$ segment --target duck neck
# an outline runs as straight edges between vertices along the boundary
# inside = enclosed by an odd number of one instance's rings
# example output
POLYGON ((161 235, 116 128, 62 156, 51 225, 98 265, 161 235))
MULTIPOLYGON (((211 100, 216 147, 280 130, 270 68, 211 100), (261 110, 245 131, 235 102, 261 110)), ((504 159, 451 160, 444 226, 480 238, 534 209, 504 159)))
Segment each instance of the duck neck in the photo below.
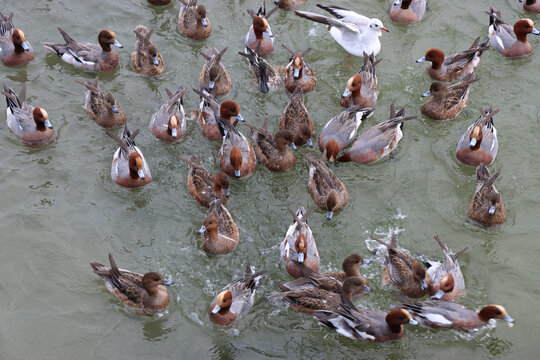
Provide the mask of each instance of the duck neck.
POLYGON ((14 42, 14 53, 19 54, 21 54, 25 52, 24 48, 23 48, 21 43, 20 43, 15 44, 14 42))
POLYGON ((47 130, 47 127, 46 127, 44 122, 40 121, 36 121, 35 123, 36 125, 36 129, 37 131, 41 131, 43 132, 47 130))
POLYGON ((341 298, 342 303, 350 306, 354 308, 355 307, 352 301, 352 295, 353 292, 351 288, 345 288, 341 287, 339 291, 341 298))
POLYGON ((390 331, 393 333, 400 334, 403 330, 402 324, 396 323, 390 320, 387 315, 386 319, 387 325, 390 331))
POLYGON ((214 229, 207 229, 207 231, 208 237, 210 241, 217 241, 219 237, 218 233, 218 229, 216 228, 214 229))
POLYGON ((112 50, 110 44, 102 41, 99 42, 99 43, 101 47, 104 52, 110 52, 112 50))
POLYGON ((139 179, 139 176, 137 170, 130 168, 129 170, 130 174, 130 178, 135 180, 139 179))
POLYGON ((527 34, 520 31, 521 32, 515 32, 517 40, 523 43, 527 43, 528 42, 526 36, 527 34))
POLYGON ((354 266, 350 266, 348 267, 343 269, 347 277, 362 277, 359 272, 358 268, 354 266))

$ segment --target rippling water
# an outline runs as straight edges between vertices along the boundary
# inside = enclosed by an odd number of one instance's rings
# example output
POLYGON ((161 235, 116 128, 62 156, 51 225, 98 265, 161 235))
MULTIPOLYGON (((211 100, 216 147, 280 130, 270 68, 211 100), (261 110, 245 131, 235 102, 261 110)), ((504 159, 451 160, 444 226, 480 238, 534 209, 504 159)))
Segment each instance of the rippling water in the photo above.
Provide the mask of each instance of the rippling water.
MULTIPOLYGON (((164 87, 197 86, 203 60, 197 53, 209 47, 230 47, 223 59, 233 80, 233 91, 223 98, 237 100, 247 121, 260 126, 267 116, 274 131, 288 99, 282 90, 260 94, 242 58, 237 55, 251 20, 245 9, 258 7, 258 0, 205 1, 214 31, 206 41, 192 41, 177 32, 178 1, 163 7, 152 7, 145 1, 5 1, 0 4, 1 13, 15 12, 14 24, 22 28, 36 51, 36 59, 26 67, 0 68, 1 78, 18 92, 26 82, 29 102, 46 108, 59 136, 55 144, 35 150, 21 144, 2 121, 0 127, 1 213, 0 345, 4 359, 132 358, 233 359, 286 358, 316 359, 362 357, 367 359, 454 358, 538 358, 534 332, 539 317, 532 311, 540 305, 537 282, 539 170, 537 166, 540 72, 538 51, 528 58, 511 62, 493 50, 485 53, 477 73, 482 80, 473 85, 467 109, 454 120, 439 124, 420 115, 421 96, 431 84, 423 64, 414 63, 430 47, 439 47, 448 54, 468 48, 476 36, 486 37, 488 2, 457 1, 451 2, 431 1, 422 23, 407 26, 390 23, 387 13, 392 1, 340 1, 336 4, 382 20, 391 33, 383 33, 378 71, 380 96, 375 113, 363 127, 388 119, 388 105, 406 106, 407 114, 420 116, 404 125, 404 137, 391 158, 370 166, 335 164, 334 171, 346 184, 352 201, 328 223, 307 192, 307 164, 300 155, 296 168, 284 174, 273 174, 260 165, 251 177, 233 181, 228 206, 239 227, 241 241, 230 255, 208 257, 202 250, 198 232, 206 211, 191 198, 185 185, 187 168, 177 157, 200 153, 206 168, 217 171, 219 142, 207 142, 193 122, 184 138, 173 146, 158 142, 148 130, 149 119, 166 97, 164 87), (403 340, 388 344, 360 343, 335 335, 306 316, 266 302, 265 295, 275 290, 271 280, 289 279, 279 260, 278 242, 283 238, 291 219, 285 207, 314 207, 310 223, 320 251, 322 270, 337 269, 346 255, 355 251, 378 261, 362 269, 374 290, 358 306, 385 310, 395 301, 390 290, 380 285, 383 254, 370 255, 365 241, 372 235, 386 237, 391 230, 398 231, 400 244, 413 253, 441 259, 442 253, 432 237, 437 233, 454 251, 468 245, 470 250, 460 259, 468 290, 462 303, 476 310, 489 303, 503 304, 517 323, 511 330, 504 322, 472 339, 450 331, 434 331, 408 326, 403 340), (118 50, 122 63, 113 74, 99 74, 102 88, 112 91, 128 115, 130 129, 141 128, 137 141, 150 166, 155 181, 141 189, 124 189, 111 182, 109 170, 116 143, 83 112, 84 90, 75 80, 88 80, 96 75, 76 70, 45 50, 39 42, 61 40, 57 25, 78 41, 95 41, 101 28, 113 28, 124 48, 118 50), (467 220, 467 205, 475 189, 474 170, 457 162, 454 153, 459 136, 478 117, 478 109, 491 104, 502 111, 495 118, 501 148, 491 170, 503 169, 497 184, 508 210, 507 223, 494 229, 482 229, 467 220), (89 267, 89 261, 105 262, 110 251, 120 266, 142 272, 157 269, 176 281, 167 313, 160 317, 143 317, 131 314, 112 297, 89 267), (246 261, 269 271, 253 308, 234 328, 216 328, 205 315, 211 299, 224 285, 241 276, 246 261), (141 23, 155 29, 152 39, 166 60, 167 72, 154 78, 134 73, 131 63, 135 27, 141 23)), ((319 77, 316 89, 306 96, 306 105, 318 131, 330 117, 341 111, 338 100, 348 77, 360 69, 361 59, 348 56, 331 38, 323 26, 296 17, 290 12, 280 10, 269 19, 279 47, 268 59, 277 66, 288 64, 288 54, 279 43, 300 51, 312 47, 307 59, 319 77)), ((538 16, 524 13, 518 1, 492 1, 509 23, 526 16, 536 20, 538 16)), ((198 97, 191 91, 186 98, 186 109, 197 109, 198 97)), ((302 9, 321 12, 310 0, 302 9)), ((538 37, 528 36, 534 49, 540 46, 538 37)), ((318 151, 302 148, 296 154, 318 151)))

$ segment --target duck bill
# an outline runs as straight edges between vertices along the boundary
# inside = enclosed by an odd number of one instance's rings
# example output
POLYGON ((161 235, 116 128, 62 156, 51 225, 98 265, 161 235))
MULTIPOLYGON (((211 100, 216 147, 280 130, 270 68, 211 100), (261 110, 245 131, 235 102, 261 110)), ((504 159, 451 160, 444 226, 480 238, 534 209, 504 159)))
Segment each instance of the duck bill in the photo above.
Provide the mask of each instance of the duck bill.
POLYGON ((540 31, 539 31, 535 28, 534 27, 531 33, 534 35, 540 35, 540 31))
POLYGON ((262 71, 260 77, 260 88, 261 92, 266 93, 270 92, 267 84, 267 79, 266 72, 264 71, 262 71))
POLYGON ((208 23, 207 18, 203 18, 201 21, 201 22, 204 27, 208 27, 208 23))
POLYGON ((221 307, 220 306, 216 304, 214 308, 212 309, 211 313, 214 314, 218 313, 221 309, 221 307))
POLYGON ((369 286, 365 285, 364 284, 363 290, 366 292, 370 292, 372 290, 369 286))
POLYGON ((426 61, 426 58, 424 57, 419 58, 417 61, 416 59, 416 63, 421 63, 426 61))
POLYGON ((421 279, 423 280, 420 280, 420 284, 422 289, 425 290, 427 290, 428 287, 426 282, 425 279, 421 279))
POLYGON ((153 62, 155 66, 159 66, 159 59, 157 57, 153 57, 153 62))
POLYGON ((508 315, 507 315, 502 319, 505 321, 509 323, 511 327, 513 324, 514 322, 515 324, 515 320, 508 315))
POLYGON ((476 146, 477 142, 477 139, 476 138, 472 138, 470 141, 469 146, 472 147, 476 146))
POLYGON ((408 323, 411 325, 418 325, 418 322, 414 319, 412 317, 410 318, 408 323))
POLYGON ((203 225, 198 231, 199 234, 202 234, 206 232, 206 227, 203 225))
POLYGON ((444 295, 444 291, 440 290, 439 290, 430 298, 436 300, 440 300, 443 296, 444 295))
POLYGON ((422 94, 422 97, 428 97, 432 94, 431 93, 428 89, 428 91, 422 94))
POLYGON ((115 114, 119 114, 119 110, 117 106, 115 105, 114 104, 111 108, 112 110, 115 114))
POLYGON ((307 140, 306 143, 310 148, 313 148, 313 143, 311 138, 307 140))
POLYGON ((119 48, 123 48, 123 45, 116 40, 115 40, 113 44, 115 46, 119 48))
POLYGON ((53 129, 53 126, 49 120, 47 119, 46 121, 45 119, 45 123, 44 121, 46 127, 50 129, 53 129))
POLYGON ((397 6, 401 4, 402 2, 402 0, 395 0, 393 4, 395 6, 397 6))
POLYGON ((175 284, 176 283, 170 280, 164 280, 162 284, 163 285, 167 286, 171 286, 175 284))
POLYGON ((239 121, 244 122, 245 122, 245 120, 239 112, 238 116, 237 114, 236 117, 239 121))
POLYGON ((333 212, 332 211, 328 211, 326 215, 327 220, 331 220, 333 216, 333 212))
POLYGON ((495 205, 492 205, 490 206, 488 211, 489 215, 493 215, 495 213, 496 207, 495 205))
POLYGON ((297 147, 294 143, 293 141, 289 146, 294 150, 297 150, 297 147))
POLYGON ((137 173, 139 177, 141 180, 145 180, 145 176, 143 172, 143 170, 138 170, 137 173))
POLYGON ((352 92, 348 89, 345 89, 342 95, 341 94, 341 98, 345 98, 351 95, 352 92))
POLYGON ((304 263, 304 253, 299 253, 298 256, 298 260, 296 260, 300 263, 304 263))
POLYGON ((265 34, 272 38, 273 36, 273 35, 270 29, 266 29, 268 30, 264 31, 264 35, 265 34))
POLYGON ((28 42, 26 41, 24 41, 21 45, 25 51, 30 51, 30 46, 28 42))
POLYGON ((175 129, 171 129, 171 135, 175 140, 177 136, 177 129, 173 128, 175 129))
POLYGON ((294 68, 293 73, 293 75, 294 79, 298 79, 300 75, 300 69, 294 68))
POLYGON ((215 85, 215 82, 214 81, 210 81, 209 84, 209 86, 208 86, 211 91, 214 87, 215 85))
POLYGON ((234 173, 234 174, 236 178, 240 178, 241 174, 241 171, 238 169, 237 171, 235 168, 234 173))

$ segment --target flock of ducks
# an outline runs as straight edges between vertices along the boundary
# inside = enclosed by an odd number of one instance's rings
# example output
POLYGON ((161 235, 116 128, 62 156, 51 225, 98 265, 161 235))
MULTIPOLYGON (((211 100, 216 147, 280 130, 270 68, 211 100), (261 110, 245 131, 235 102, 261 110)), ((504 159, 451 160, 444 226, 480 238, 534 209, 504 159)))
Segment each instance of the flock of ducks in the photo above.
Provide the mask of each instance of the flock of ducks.
MULTIPOLYGON (((196 91, 200 96, 199 110, 193 114, 203 135, 210 140, 223 140, 219 153, 221 171, 214 176, 205 169, 199 157, 194 155, 182 159, 188 166, 187 187, 194 200, 208 209, 200 231, 203 249, 210 254, 225 254, 235 250, 239 241, 238 228, 225 205, 229 197, 229 177, 242 178, 255 171, 258 160, 271 171, 282 172, 293 168, 297 162, 293 151, 304 145, 313 147, 314 126, 304 102, 304 96, 316 86, 316 73, 304 60, 310 49, 300 53, 282 45, 290 53, 290 64, 276 69, 265 57, 274 51, 276 40, 268 20, 275 11, 301 6, 306 0, 275 0, 276 7, 267 12, 264 2, 257 11, 247 10, 253 21, 244 39, 245 50, 238 53, 246 59, 261 92, 267 93, 283 83, 289 99, 275 134, 271 133, 266 119, 262 128, 248 124, 253 146, 237 128, 238 121, 244 121, 238 103, 228 100, 220 103, 216 96, 227 94, 233 85, 221 58, 227 49, 210 49, 199 54, 205 59, 196 91)), ((367 280, 359 273, 359 266, 368 263, 360 254, 351 254, 343 261, 343 272, 319 273, 319 252, 307 220, 311 211, 301 207, 295 212, 288 208, 293 220, 280 247, 280 254, 286 271, 295 279, 286 283, 275 282, 280 291, 269 298, 283 300, 296 310, 311 314, 321 323, 352 339, 384 341, 401 338, 404 324, 421 324, 428 327, 474 331, 493 318, 513 322, 501 305, 488 305, 477 313, 453 302, 464 294, 465 284, 457 259, 466 249, 454 253, 436 236, 446 258, 441 262, 414 258, 398 247, 396 234, 389 244, 374 238, 388 249, 383 282, 400 289, 399 303, 388 312, 355 308, 352 300, 370 291, 367 280), (409 300, 427 295, 433 299, 416 302, 409 300)), ((297 16, 326 25, 331 36, 349 53, 364 58, 362 69, 347 81, 340 103, 345 109, 330 120, 321 130, 317 142, 322 154, 320 158, 310 154, 305 155, 309 168, 308 189, 317 205, 326 212, 328 221, 349 202, 345 185, 326 163, 335 161, 368 164, 379 160, 393 151, 403 136, 403 122, 416 118, 391 105, 389 119, 357 134, 360 123, 372 115, 378 96, 376 69, 382 31, 387 31, 380 19, 372 19, 340 7, 317 4, 332 16, 295 10, 297 16)), ((480 80, 473 75, 483 53, 491 47, 510 57, 526 56, 532 52, 526 34, 539 35, 531 19, 520 19, 512 26, 502 20, 500 12, 490 6, 488 39, 481 43, 478 36, 467 50, 447 56, 440 49, 430 48, 417 62, 430 61, 428 73, 435 81, 424 96, 431 96, 421 108, 422 114, 437 121, 454 119, 466 105, 471 85, 480 80), (457 81, 449 87, 443 82, 457 81)), ((456 158, 465 164, 476 167, 477 187, 468 209, 470 218, 485 226, 505 223, 505 210, 501 197, 494 184, 500 173, 491 174, 487 167, 496 159, 498 144, 493 118, 498 111, 489 106, 481 110, 480 116, 466 131, 458 142, 456 158)), ((124 125, 122 136, 106 131, 120 146, 114 154, 111 169, 112 180, 124 187, 141 187, 153 180, 150 169, 135 140, 139 130, 131 132, 126 125, 126 116, 112 94, 101 90, 97 78, 81 83, 85 90, 85 109, 89 117, 102 127, 112 128, 124 125)), ((173 284, 156 271, 142 274, 119 268, 109 254, 110 267, 92 261, 92 270, 103 279, 108 290, 124 303, 146 314, 162 311, 168 306, 169 296, 165 286, 173 284)), ((78 42, 58 27, 65 43, 42 42, 45 48, 73 66, 94 72, 115 71, 120 57, 110 46, 122 47, 112 30, 102 30, 98 35, 98 44, 78 42)), ((4 82, 2 91, 7 101, 7 124, 13 133, 29 146, 42 146, 54 141, 55 135, 46 110, 26 103, 26 85, 17 93, 4 82)), ((248 264, 244 277, 226 286, 215 298, 208 311, 210 319, 220 325, 230 325, 253 304, 254 293, 266 271, 257 272, 248 264)), ((164 143, 174 143, 185 135, 187 118, 183 105, 188 88, 180 87, 175 93, 166 88, 168 99, 151 118, 149 130, 164 143)), ((22 30, 14 27, 13 16, 0 15, 0 57, 5 66, 21 66, 34 59, 34 53, 22 30)), ((165 72, 165 61, 151 40, 152 30, 140 25, 135 28, 136 42, 131 58, 135 72, 151 75, 165 72)), ((178 27, 183 36, 199 40, 209 37, 213 29, 205 7, 194 0, 181 0, 178 27)), ((420 21, 426 8, 426 0, 395 0, 389 12, 391 21, 406 23, 420 21)), ((524 10, 540 12, 540 4, 527 0, 524 10)), ((166 5, 171 0, 148 0, 155 5, 166 5)))

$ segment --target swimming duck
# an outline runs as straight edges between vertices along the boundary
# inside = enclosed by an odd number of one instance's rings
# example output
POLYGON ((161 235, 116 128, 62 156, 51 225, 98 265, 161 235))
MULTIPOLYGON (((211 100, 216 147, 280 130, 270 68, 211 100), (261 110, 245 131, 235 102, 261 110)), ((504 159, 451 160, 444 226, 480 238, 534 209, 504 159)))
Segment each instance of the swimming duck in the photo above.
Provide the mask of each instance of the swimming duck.
POLYGON ((87 82, 76 80, 77 83, 84 85, 85 89, 85 103, 84 107, 89 117, 102 127, 107 128, 118 126, 126 123, 126 116, 124 112, 117 103, 112 93, 104 93, 100 88, 98 84, 99 77, 97 77, 92 80, 88 80, 87 82))
POLYGON ((288 170, 295 166, 296 162, 293 151, 286 145, 293 145, 294 134, 287 130, 280 130, 273 135, 268 130, 268 121, 266 118, 262 128, 258 128, 252 125, 246 123, 245 125, 249 127, 251 131, 251 135, 255 145, 255 152, 258 158, 269 170, 279 172, 287 171, 288 170))
POLYGON ((288 65, 286 66, 284 80, 285 86, 288 92, 293 93, 297 86, 301 87, 303 92, 306 93, 313 90, 316 84, 316 76, 311 66, 304 61, 304 56, 312 49, 309 48, 300 54, 290 49, 284 45, 281 46, 291 54, 291 59, 288 65))
POLYGON ((226 198, 226 194, 224 192, 219 199, 213 200, 210 204, 201 228, 197 231, 201 235, 203 250, 211 254, 225 254, 231 252, 237 247, 239 240, 239 233, 238 228, 233 219, 230 213, 223 204, 223 202, 226 198))
POLYGON ((138 309, 148 315, 165 310, 168 306, 170 297, 165 286, 169 286, 175 284, 171 281, 165 280, 162 274, 157 272, 148 272, 144 274, 137 273, 127 270, 118 268, 111 254, 109 254, 110 268, 97 262, 90 262, 92 269, 104 282, 107 289, 125 305, 138 309))
POLYGON ((132 134, 128 129, 125 124, 121 139, 108 131, 106 133, 121 145, 114 154, 111 169, 111 178, 118 184, 125 187, 139 187, 147 184, 152 181, 152 177, 148 165, 141 151, 135 144, 134 140, 139 132, 139 128, 132 134))
POLYGON ((379 53, 381 46, 379 39, 383 31, 389 32, 380 20, 376 18, 369 19, 365 16, 361 15, 349 10, 336 6, 316 4, 317 6, 335 16, 337 19, 306 11, 295 11, 295 14, 309 20, 321 23, 326 24, 331 36, 351 55, 362 57, 364 53, 371 54, 375 56, 379 53))
POLYGON ((306 144, 310 147, 313 147, 313 143, 311 138, 313 133, 313 124, 311 119, 308 114, 307 109, 304 104, 304 97, 301 87, 297 87, 293 93, 286 92, 290 100, 281 117, 279 126, 280 130, 290 130, 294 135, 294 146, 300 146, 306 144))
POLYGON ((218 121, 220 128, 223 132, 223 141, 219 153, 221 170, 231 177, 233 176, 237 178, 244 177, 255 171, 256 165, 256 158, 255 153, 251 145, 244 136, 236 127, 238 120, 233 124, 220 118, 218 121))
POLYGON ((205 58, 206 62, 203 66, 199 80, 200 86, 209 89, 214 95, 218 96, 227 94, 232 88, 231 78, 230 77, 221 61, 223 54, 227 51, 228 47, 226 47, 220 52, 214 48, 210 48, 206 53, 202 52, 198 53, 205 58))
POLYGON ((298 7, 307 1, 305 0, 274 0, 275 5, 281 9, 283 9, 287 10, 293 8, 298 7))
POLYGON ((481 164, 490 165, 494 160, 498 151, 498 146, 497 131, 494 126, 493 117, 499 110, 494 111, 490 105, 489 107, 480 110, 481 114, 479 118, 470 126, 462 136, 458 143, 456 156, 459 161, 471 166, 477 166, 481 164))
POLYGON ((213 301, 209 308, 208 313, 210 320, 219 325, 226 326, 238 320, 239 316, 253 306, 254 302, 255 290, 259 287, 263 276, 268 270, 263 270, 255 273, 254 268, 248 264, 243 278, 237 280, 223 288, 213 301))
POLYGON ((282 292, 270 296, 270 298, 280 298, 289 303, 291 308, 304 313, 311 314, 318 310, 337 310, 342 303, 351 304, 353 295, 363 291, 366 292, 370 290, 361 278, 355 277, 351 277, 345 279, 339 293, 317 288, 309 288, 297 290, 293 290, 277 281, 273 281, 282 292))
POLYGON ((477 178, 477 184, 475 193, 469 204, 468 210, 468 214, 471 219, 485 226, 490 226, 505 223, 506 215, 504 204, 499 193, 494 185, 494 181, 497 179, 501 172, 500 169, 496 174, 492 175, 484 164, 480 164, 477 168, 476 172, 477 178))
POLYGON ((109 72, 115 70, 119 62, 119 57, 117 53, 111 49, 111 45, 121 48, 123 47, 116 39, 115 31, 109 30, 103 30, 99 33, 98 38, 99 44, 89 43, 79 43, 73 39, 61 29, 57 28, 64 38, 65 44, 56 44, 43 41, 42 45, 48 50, 60 56, 63 61, 85 70, 109 72))
POLYGON ((534 35, 540 35, 540 32, 534 26, 534 22, 530 19, 524 18, 517 21, 513 27, 501 19, 501 12, 490 6, 490 8, 487 12, 490 17, 490 23, 488 31, 488 36, 491 47, 492 46, 504 55, 508 57, 521 57, 532 53, 532 48, 526 37, 530 32, 534 35))
POLYGON ((217 173, 215 177, 210 174, 204 167, 202 164, 199 156, 192 155, 187 159, 180 157, 180 159, 186 162, 189 166, 187 178, 187 185, 189 192, 193 198, 203 206, 208 207, 213 200, 219 199, 224 193, 226 197, 223 199, 222 204, 226 204, 229 194, 229 178, 225 173, 221 172, 217 173))
POLYGON ((12 21, 13 17, 13 13, 12 12, 8 18, 0 12, 0 58, 5 66, 15 66, 27 64, 29 62, 34 59, 34 52, 25 35, 21 29, 15 28, 12 21))
POLYGON ((406 295, 413 298, 421 297, 427 294, 431 282, 431 278, 421 263, 414 259, 407 253, 397 248, 397 237, 395 233, 392 233, 390 245, 380 240, 372 237, 372 239, 387 247, 388 255, 385 261, 385 273, 383 279, 383 284, 390 284, 398 288, 406 295))
POLYGON ((454 118, 460 113, 467 103, 471 83, 472 84, 480 79, 475 77, 474 73, 469 73, 458 82, 448 87, 444 83, 438 82, 433 82, 428 92, 424 93, 422 97, 432 96, 422 105, 421 110, 422 114, 434 120, 449 120, 454 118))
POLYGON ((394 0, 392 7, 391 7, 389 15, 391 20, 400 23, 412 23, 420 21, 425 12, 426 6, 426 0, 394 0))
POLYGON ((338 158, 338 161, 344 162, 353 161, 359 164, 366 164, 374 162, 387 155, 395 149, 403 136, 402 129, 404 121, 415 119, 417 116, 405 117, 405 108, 403 108, 396 113, 392 103, 390 106, 390 119, 374 126, 362 132, 347 152, 338 158))
POLYGON ((162 57, 155 45, 151 42, 150 38, 153 32, 153 29, 149 30, 144 25, 140 25, 135 28, 134 32, 136 36, 135 50, 131 55, 132 63, 135 70, 138 73, 153 75, 163 73, 165 70, 165 65, 162 57))
POLYGON ((207 16, 206 7, 203 5, 197 5, 197 0, 180 0, 181 4, 179 15, 179 28, 182 34, 187 37, 198 40, 204 39, 210 36, 212 29, 211 23, 207 16))
POLYGON ((361 104, 365 107, 374 106, 377 100, 378 94, 377 81, 375 67, 382 59, 375 61, 373 54, 364 54, 364 62, 361 70, 347 81, 346 87, 341 97, 340 103, 342 106, 347 108, 353 105, 361 104))
POLYGON ((308 162, 309 170, 309 176, 308 185, 309 191, 316 204, 322 209, 327 211, 326 218, 331 220, 335 211, 342 209, 348 203, 348 194, 344 184, 325 163, 326 157, 326 153, 323 151, 322 159, 318 159, 310 153, 305 156, 308 162))
POLYGON ((238 52, 240 55, 247 58, 250 65, 251 72, 255 76, 260 87, 261 92, 265 93, 269 92, 269 87, 275 87, 281 84, 282 80, 278 69, 276 68, 267 61, 260 56, 257 52, 259 50, 260 42, 256 51, 249 47, 244 48, 248 53, 238 52))
POLYGON ((354 105, 343 111, 328 121, 325 126, 321 129, 318 140, 318 144, 321 152, 326 151, 326 156, 331 163, 338 157, 339 152, 345 149, 354 139, 357 133, 358 128, 362 122, 373 114, 375 108, 362 108, 363 104, 354 105))
POLYGON ((49 120, 47 111, 43 108, 30 105, 26 102, 26 86, 24 84, 18 96, 10 87, 4 83, 2 93, 5 95, 7 104, 6 113, 6 122, 11 131, 25 143, 31 146, 38 146, 50 143, 55 140, 53 126, 49 120))
POLYGON ((369 340, 382 342, 391 340, 400 339, 403 335, 404 330, 402 324, 418 325, 417 321, 413 319, 408 311, 402 308, 397 308, 391 309, 388 313, 377 310, 359 310, 351 304, 341 304, 340 308, 332 311, 320 310, 315 312, 314 316, 316 320, 330 328, 334 329, 339 333, 354 340, 369 340))
POLYGON ((480 37, 477 37, 474 41, 469 49, 445 57, 444 52, 435 48, 431 48, 426 51, 425 56, 415 61, 419 63, 427 61, 432 61, 432 66, 428 68, 429 75, 434 79, 440 81, 449 81, 460 80, 468 74, 473 72, 478 65, 483 51, 489 49, 489 39, 479 45, 480 37))
MULTIPOLYGON (((246 10, 253 20, 252 25, 245 37, 244 42, 245 47, 249 47, 254 50, 258 49, 257 52, 260 56, 265 56, 271 53, 274 49, 275 39, 267 20, 279 7, 275 7, 266 14, 265 2, 263 2, 256 13, 250 9, 246 10)), ((247 50, 245 50, 246 54, 247 50)))
MULTIPOLYGON (((524 5, 523 3, 523 9, 526 11, 538 13, 540 13, 540 2, 538 2, 535 0, 526 0, 525 3, 524 5)), ((521 2, 523 2, 523 0, 518 0, 521 2)))
POLYGON ((442 249, 444 254, 445 260, 441 263, 437 261, 425 261, 424 263, 428 266, 427 273, 430 277, 432 281, 430 288, 430 295, 435 296, 446 301, 452 301, 457 297, 462 297, 465 286, 465 282, 457 259, 461 255, 469 248, 466 247, 454 254, 442 241, 436 234, 434 237, 436 241, 442 249), (451 278, 444 278, 447 274, 451 275, 451 278), (447 291, 444 290, 446 284, 447 291))
POLYGON ((295 214, 290 208, 287 209, 294 219, 288 229, 285 237, 280 246, 280 251, 281 257, 285 265, 286 270, 293 278, 298 278, 303 276, 301 271, 292 260, 296 260, 314 271, 319 271, 319 255, 316 243, 311 230, 307 222, 307 218, 310 214, 311 210, 306 211, 301 205, 295 214))
POLYGON ((502 319, 513 325, 514 321, 507 313, 504 307, 497 305, 489 305, 484 307, 478 312, 470 310, 457 303, 440 300, 428 300, 414 303, 407 300, 402 300, 402 306, 412 314, 412 315, 422 326, 434 328, 451 328, 462 331, 473 332, 487 324, 490 319, 502 319))
POLYGON ((164 88, 169 98, 152 117, 150 122, 149 127, 153 134, 159 139, 169 143, 173 143, 182 137, 186 131, 186 118, 183 106, 184 97, 190 89, 181 87, 173 94, 169 89, 164 88))

